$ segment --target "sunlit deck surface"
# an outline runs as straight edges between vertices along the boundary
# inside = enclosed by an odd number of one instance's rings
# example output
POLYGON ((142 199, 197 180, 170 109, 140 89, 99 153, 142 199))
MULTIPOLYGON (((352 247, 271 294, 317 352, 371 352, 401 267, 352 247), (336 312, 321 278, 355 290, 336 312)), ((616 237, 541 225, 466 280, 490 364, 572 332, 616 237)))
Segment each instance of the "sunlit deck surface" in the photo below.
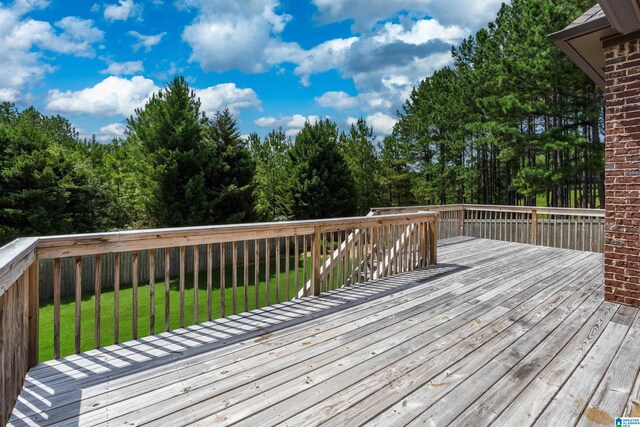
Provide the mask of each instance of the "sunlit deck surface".
POLYGON ((615 416, 639 414, 640 318, 636 309, 603 302, 602 254, 470 238, 457 238, 440 241, 438 266, 263 309, 42 364, 31 369, 11 419, 10 425, 186 424, 213 425, 236 423, 253 426, 326 424, 333 425, 379 424, 384 426, 409 424, 446 425, 611 425, 615 416))

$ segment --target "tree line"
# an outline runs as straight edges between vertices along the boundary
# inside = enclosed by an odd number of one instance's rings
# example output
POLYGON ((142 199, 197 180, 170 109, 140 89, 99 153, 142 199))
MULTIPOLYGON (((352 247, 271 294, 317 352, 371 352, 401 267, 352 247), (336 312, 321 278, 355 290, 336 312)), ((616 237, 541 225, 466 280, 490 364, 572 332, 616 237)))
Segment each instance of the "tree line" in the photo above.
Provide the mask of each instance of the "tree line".
POLYGON ((372 206, 459 203, 481 203, 603 207, 603 97, 601 91, 552 44, 546 35, 567 25, 591 4, 582 0, 516 0, 502 6, 495 20, 453 49, 453 66, 443 68, 423 80, 403 105, 392 134, 380 140, 363 118, 344 132, 329 119, 307 124, 293 139, 282 129, 274 129, 262 138, 254 133, 242 139, 235 116, 226 109, 207 116, 183 77, 174 78, 128 119, 125 136, 106 144, 80 138, 67 118, 43 115, 31 107, 21 111, 9 103, 0 104, 0 244, 21 236, 146 228, 333 217, 367 213, 372 206))
POLYGON ((373 201, 366 193, 371 186, 366 175, 376 168, 369 160, 377 161, 372 131, 362 119, 348 134, 340 132, 337 125, 329 120, 306 124, 294 139, 287 138, 283 129, 274 130, 261 139, 256 133, 242 139, 235 117, 227 110, 218 111, 209 118, 201 109, 200 102, 183 77, 176 77, 129 118, 125 136, 106 144, 91 140, 82 140, 67 119, 59 116, 45 116, 31 108, 20 111, 13 105, 4 102, 0 111, 0 172, 0 242, 6 242, 20 236, 59 234, 139 228, 168 227, 346 216, 367 211, 373 201))
POLYGON ((422 203, 448 203, 517 204, 588 208, 604 206, 603 94, 585 74, 571 63, 547 36, 563 28, 594 4, 584 0, 514 0, 509 5, 503 4, 495 20, 452 50, 453 66, 441 68, 414 89, 404 105, 392 138, 398 158, 396 174, 388 178, 394 181, 394 195, 387 201, 393 205, 418 201, 422 203))

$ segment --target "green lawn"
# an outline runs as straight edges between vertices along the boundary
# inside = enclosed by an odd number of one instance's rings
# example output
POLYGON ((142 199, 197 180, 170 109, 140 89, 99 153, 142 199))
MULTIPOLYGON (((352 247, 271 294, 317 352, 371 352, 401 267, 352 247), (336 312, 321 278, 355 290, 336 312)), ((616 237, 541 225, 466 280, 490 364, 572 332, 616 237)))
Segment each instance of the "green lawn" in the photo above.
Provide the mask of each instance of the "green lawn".
MULTIPOLYGON (((75 300, 73 296, 61 298, 60 326, 61 356, 73 354, 75 350, 75 300)), ((53 301, 41 301, 39 323, 39 353, 40 361, 53 359, 53 301)), ((110 290, 101 293, 100 330, 101 346, 114 344, 114 292, 110 290)), ((82 297, 81 310, 81 351, 94 349, 94 295, 87 294, 82 297)), ((132 288, 128 286, 120 288, 120 342, 130 340, 132 336, 132 288)), ((148 284, 141 284, 138 288, 138 337, 149 335, 150 313, 150 288, 148 284)), ((170 330, 180 328, 179 308, 180 304, 179 283, 177 278, 172 278, 170 285, 170 330)), ((164 332, 164 285, 164 279, 155 285, 155 333, 164 332)), ((200 272, 198 283, 198 322, 207 321, 207 305, 206 272, 200 272)), ((193 324, 193 310, 194 302, 193 275, 187 275, 185 282, 185 325, 193 324)), ((213 319, 221 316, 220 302, 219 269, 213 269, 212 312, 213 319)), ((225 315, 232 315, 232 269, 227 267, 225 273, 225 315)), ((265 266, 264 261, 260 264, 259 307, 266 306, 266 291, 265 266)), ((238 283, 237 293, 238 297, 238 312, 244 312, 243 266, 239 266, 237 271, 238 283)), ((252 263, 249 268, 248 309, 255 309, 254 267, 252 263)), ((270 268, 270 303, 274 304, 276 300, 275 260, 272 260, 270 268)), ((285 273, 280 274, 280 302, 287 299, 285 273)), ((295 295, 294 283, 294 262, 291 256, 290 289, 289 299, 295 295)), ((298 287, 302 285, 302 260, 299 260, 298 273, 298 287)), ((311 259, 307 258, 307 280, 311 273, 311 259)), ((282 257, 280 271, 284 271, 285 261, 282 257)))

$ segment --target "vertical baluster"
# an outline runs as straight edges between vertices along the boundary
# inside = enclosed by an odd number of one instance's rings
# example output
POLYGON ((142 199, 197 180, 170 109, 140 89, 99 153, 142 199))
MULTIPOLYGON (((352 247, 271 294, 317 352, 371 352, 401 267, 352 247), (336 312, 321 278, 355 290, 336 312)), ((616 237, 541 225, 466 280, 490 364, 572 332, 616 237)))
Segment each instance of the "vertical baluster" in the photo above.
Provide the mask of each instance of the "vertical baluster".
POLYGON ((363 282, 368 281, 368 277, 370 269, 369 270, 370 254, 371 254, 370 250, 369 241, 370 229, 371 228, 367 227, 362 230, 363 236, 363 282))
POLYGON ((585 228, 587 219, 588 218, 584 216, 580 218, 581 230, 581 249, 582 251, 586 251, 586 242, 585 240, 586 236, 586 232, 585 228))
POLYGON ((380 238, 379 243, 381 258, 380 274, 380 278, 387 276, 388 263, 386 245, 387 235, 387 226, 383 224, 380 228, 380 238))
POLYGON ((193 250, 193 324, 198 324, 198 310, 199 276, 199 245, 194 245, 193 250))
POLYGON ((376 254, 376 268, 377 278, 383 277, 384 257, 383 248, 384 230, 381 226, 377 226, 375 234, 376 242, 375 248, 376 254))
POLYGON ((220 264, 219 268, 220 272, 220 318, 225 317, 226 313, 225 307, 226 303, 225 296, 226 277, 225 272, 225 263, 226 265, 225 255, 226 243, 222 242, 220 245, 220 264))
MULTIPOLYGON (((60 358, 60 295, 61 273, 60 258, 55 258, 54 261, 53 293, 54 305, 54 321, 53 319, 54 327, 54 358, 60 358)), ((97 321, 99 325, 99 319, 97 321)))
POLYGON ((326 275, 324 271, 327 250, 326 245, 326 232, 324 233, 320 233, 320 252, 319 250, 320 260, 319 265, 322 270, 320 277, 320 285, 319 283, 320 293, 325 292, 329 289, 326 288, 326 275))
POLYGON ((265 300, 266 306, 270 306, 270 239, 266 237, 265 242, 265 292, 266 292, 265 296, 265 300))
POLYGON ((81 301, 82 303, 81 294, 82 290, 81 275, 81 257, 77 256, 75 259, 75 353, 80 353, 81 349, 81 301))
POLYGON ((579 249, 578 244, 578 228, 579 220, 577 216, 574 216, 574 247, 573 249, 577 250, 579 249))
POLYGON ((350 250, 348 238, 349 234, 348 229, 344 229, 344 240, 345 244, 344 255, 344 264, 343 269, 342 286, 346 286, 348 283, 348 279, 350 274, 349 265, 349 260, 350 250))
POLYGON ((330 248, 329 252, 329 256, 331 260, 331 263, 327 272, 327 278, 328 284, 326 289, 331 290, 334 288, 334 284, 337 258, 333 257, 337 249, 335 246, 335 242, 338 240, 335 234, 335 230, 329 231, 329 246, 330 248))
POLYGON ((133 340, 137 339, 138 333, 138 252, 134 251, 132 254, 132 338, 133 340))
MULTIPOLYGON (((95 293, 94 306, 95 323, 94 334, 94 338, 95 348, 100 348, 100 323, 101 291, 101 255, 97 254, 95 257, 95 262, 94 289, 95 293)), ((58 304, 59 302, 59 288, 58 286, 58 304)), ((58 336, 59 334, 59 323, 58 325, 58 336)), ((59 342, 58 344, 58 353, 59 351, 59 342)), ((58 315, 59 318, 59 312, 58 315)))
POLYGON ((237 242, 233 240, 232 245, 232 310, 234 315, 237 314, 237 260, 237 242))
POLYGON ((335 266, 335 283, 332 283, 332 289, 338 288, 341 280, 341 274, 342 268, 341 270, 342 256, 342 243, 341 232, 338 228, 336 236, 336 241, 338 245, 337 248, 337 256, 335 266))
MULTIPOLYGON (((405 260, 405 254, 404 250, 405 248, 403 240, 404 240, 405 230, 404 226, 396 225, 396 232, 398 248, 397 261, 397 273, 403 273, 403 267, 405 260)), ((449 227, 451 230, 451 221, 449 221, 449 227)))
POLYGON ((149 251, 149 288, 150 296, 149 307, 150 309, 149 334, 152 335, 155 333, 155 256, 156 252, 154 248, 149 251))
POLYGON ((180 308, 179 306, 180 327, 184 328, 185 324, 184 320, 185 302, 185 298, 184 294, 185 290, 185 255, 186 249, 183 245, 179 249, 179 286, 180 308))
POLYGON ((119 325, 120 321, 119 317, 120 309, 120 253, 116 252, 114 255, 114 276, 113 280, 114 294, 114 343, 117 344, 119 343, 119 325))
POLYGON ((165 300, 164 307, 165 311, 164 322, 165 331, 170 331, 170 256, 171 250, 168 246, 165 250, 165 300))
POLYGON ((351 240, 349 254, 349 276, 348 281, 349 279, 351 285, 355 285, 355 278, 357 266, 357 258, 356 235, 356 230, 352 229, 350 232, 351 240))
POLYGON ((400 255, 399 232, 397 224, 390 226, 392 231, 391 238, 392 245, 393 249, 393 261, 391 274, 398 274, 398 266, 400 255))
POLYGON ((600 252, 604 252, 604 245, 603 240, 604 234, 604 230, 602 218, 598 218, 598 251, 600 252))
POLYGON ((363 274, 365 269, 363 259, 363 240, 364 242, 363 236, 364 232, 364 228, 358 230, 358 267, 358 283, 363 283, 363 274))
POLYGON ((260 243, 257 238, 254 242, 254 304, 255 304, 254 308, 259 308, 259 286, 260 282, 259 275, 259 267, 260 251, 259 249, 260 243))
POLYGON ((408 271, 412 271, 415 266, 415 237, 417 229, 417 223, 412 223, 409 225, 410 233, 409 247, 408 249, 409 253, 408 266, 408 271))
POLYGON ((209 243, 211 244, 207 244, 207 280, 206 278, 207 286, 207 320, 211 321, 213 316, 212 309, 212 298, 213 276, 213 244, 209 243))
POLYGON ((290 276, 290 238, 288 235, 285 239, 285 276, 286 298, 287 302, 291 299, 290 286, 290 281, 291 283, 290 276))
POLYGON ((298 297, 299 285, 299 236, 295 235, 294 238, 294 293, 296 299, 298 297))
POLYGON ((275 283, 276 287, 275 294, 276 299, 276 303, 280 303, 280 275, 281 255, 281 251, 280 246, 281 242, 281 238, 277 237, 275 240, 276 244, 276 260, 275 264, 276 272, 275 283))
POLYGON ((561 221, 560 236, 560 247, 563 248, 564 248, 564 217, 561 217, 561 221))
POLYGON ((306 285, 307 283, 307 237, 305 234, 303 237, 303 249, 302 247, 303 255, 303 278, 302 282, 303 290, 303 296, 308 296, 308 290, 306 285))
MULTIPOLYGON (((396 231, 396 236, 398 248, 398 252, 396 258, 397 259, 396 266, 396 273, 400 273, 403 272, 404 256, 404 245, 403 240, 405 231, 404 226, 396 225, 394 227, 396 231)), ((449 229, 451 229, 451 220, 449 220, 449 229)), ((451 218, 451 211, 450 216, 451 218)))
POLYGON ((593 218, 590 218, 589 221, 589 251, 593 252, 593 218))
POLYGON ((484 238, 490 238, 489 233, 489 225, 490 213, 489 211, 485 211, 484 214, 484 238))
POLYGON ((248 292, 249 282, 249 259, 248 261, 249 255, 248 242, 246 239, 243 243, 243 279, 244 301, 244 310, 245 312, 249 311, 248 304, 249 296, 248 292))

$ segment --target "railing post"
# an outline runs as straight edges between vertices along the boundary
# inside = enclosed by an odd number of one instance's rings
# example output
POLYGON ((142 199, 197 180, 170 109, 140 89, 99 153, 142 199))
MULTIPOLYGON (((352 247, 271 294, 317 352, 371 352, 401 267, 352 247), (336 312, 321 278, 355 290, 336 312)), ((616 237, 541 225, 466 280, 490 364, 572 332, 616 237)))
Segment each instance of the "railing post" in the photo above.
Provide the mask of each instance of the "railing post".
POLYGON ((321 246, 320 227, 316 226, 313 237, 312 248, 312 281, 311 283, 312 295, 316 296, 320 295, 321 271, 321 246))
POLYGON ((35 260, 28 270, 28 366, 31 367, 35 366, 38 362, 39 356, 39 320, 38 316, 39 310, 39 264, 38 260, 35 260))
POLYGON ((535 245, 537 245, 537 211, 536 209, 532 209, 531 214, 532 224, 531 222, 530 239, 530 244, 535 245))
POLYGON ((429 232, 429 248, 430 246, 429 255, 429 265, 436 265, 437 263, 437 221, 438 220, 434 219, 430 221, 429 232))
POLYGON ((458 216, 459 214, 459 234, 460 236, 464 236, 464 231, 465 213, 465 209, 464 207, 459 211, 458 216))

